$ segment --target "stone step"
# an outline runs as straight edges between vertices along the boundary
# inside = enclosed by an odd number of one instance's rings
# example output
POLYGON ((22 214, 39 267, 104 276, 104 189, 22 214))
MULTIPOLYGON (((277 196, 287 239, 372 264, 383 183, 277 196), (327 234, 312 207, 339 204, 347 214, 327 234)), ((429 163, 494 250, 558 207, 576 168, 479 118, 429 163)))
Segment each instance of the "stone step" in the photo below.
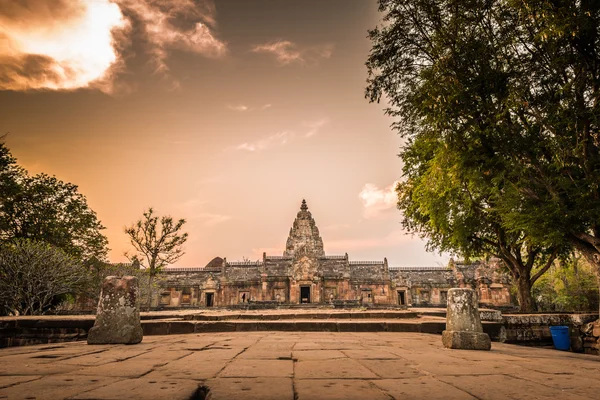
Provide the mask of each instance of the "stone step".
MULTIPOLYGON (((147 321, 142 321, 144 335, 160 335, 183 334, 219 332, 281 331, 298 332, 409 332, 441 334, 445 327, 445 319, 423 321, 416 319, 407 321, 374 320, 368 321, 346 321, 324 320, 267 321, 247 320, 223 321, 161 321, 157 320, 147 321)), ((493 340, 502 340, 504 333, 503 324, 495 322, 483 322, 484 332, 488 333, 493 340)))
POLYGON ((266 313, 262 314, 252 313, 207 314, 203 314, 187 315, 183 316, 183 320, 210 321, 248 320, 259 320, 261 321, 311 319, 325 320, 348 319, 407 319, 418 318, 418 313, 410 311, 360 311, 350 312, 324 312, 280 313, 266 313))

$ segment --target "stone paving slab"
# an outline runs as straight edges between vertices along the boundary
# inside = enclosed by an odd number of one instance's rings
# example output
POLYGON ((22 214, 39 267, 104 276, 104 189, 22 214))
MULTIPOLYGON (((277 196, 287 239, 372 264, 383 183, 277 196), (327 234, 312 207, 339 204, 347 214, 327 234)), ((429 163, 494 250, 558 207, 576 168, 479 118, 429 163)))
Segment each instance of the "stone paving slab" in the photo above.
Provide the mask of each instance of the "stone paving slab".
POLYGON ((0 349, 0 399, 164 399, 174 400, 202 399, 191 396, 200 389, 209 391, 207 398, 212 400, 233 399, 239 400, 266 399, 298 400, 315 399, 420 399, 424 398, 459 399, 598 399, 600 391, 600 358, 553 350, 494 343, 490 352, 466 351, 443 349, 440 336, 414 333, 368 332, 232 332, 145 337, 141 344, 128 346, 120 345, 91 346, 81 343, 63 343, 58 346, 40 345, 20 348, 0 349))

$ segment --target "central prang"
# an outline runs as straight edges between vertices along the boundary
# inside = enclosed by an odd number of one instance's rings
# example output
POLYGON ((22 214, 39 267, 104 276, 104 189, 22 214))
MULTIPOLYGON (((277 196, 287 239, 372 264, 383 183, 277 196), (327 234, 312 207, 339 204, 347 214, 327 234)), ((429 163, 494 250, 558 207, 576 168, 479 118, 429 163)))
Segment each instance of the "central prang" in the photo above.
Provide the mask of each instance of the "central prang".
POLYGON ((299 253, 305 254, 314 257, 321 257, 325 256, 323 245, 323 241, 320 236, 319 231, 313 218, 309 211, 305 200, 302 200, 302 204, 291 229, 286 244, 286 249, 283 254, 284 256, 293 257, 299 253))

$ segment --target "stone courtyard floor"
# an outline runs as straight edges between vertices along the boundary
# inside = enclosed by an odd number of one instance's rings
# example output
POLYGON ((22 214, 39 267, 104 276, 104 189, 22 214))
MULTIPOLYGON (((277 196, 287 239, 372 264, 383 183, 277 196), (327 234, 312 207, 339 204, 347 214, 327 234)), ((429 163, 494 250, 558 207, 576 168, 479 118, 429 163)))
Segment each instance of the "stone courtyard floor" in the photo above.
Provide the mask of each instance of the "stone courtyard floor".
POLYGON ((208 389, 208 399, 273 399, 277 400, 358 399, 600 399, 600 358, 553 350, 494 343, 490 352, 448 350, 441 347, 441 337, 437 335, 406 333, 257 332, 233 332, 227 333, 150 336, 137 345, 88 345, 84 342, 75 342, 0 349, 0 398, 19 399, 202 399, 200 386, 208 389))

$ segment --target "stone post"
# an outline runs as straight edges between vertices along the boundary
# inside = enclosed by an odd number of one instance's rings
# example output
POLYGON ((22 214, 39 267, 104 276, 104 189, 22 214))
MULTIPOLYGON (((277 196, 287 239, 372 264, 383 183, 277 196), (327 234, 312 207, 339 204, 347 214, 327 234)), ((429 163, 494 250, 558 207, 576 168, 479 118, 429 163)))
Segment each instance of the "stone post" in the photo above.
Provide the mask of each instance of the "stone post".
POLYGON ((137 277, 129 276, 121 278, 114 276, 105 277, 103 284, 94 325, 90 330, 88 334, 88 344, 133 344, 140 343, 143 337, 143 333, 140 320, 138 290, 139 290, 137 277))
POLYGON ((478 309, 478 303, 476 294, 473 289, 463 288, 456 288, 448 290, 447 315, 446 329, 442 334, 442 342, 444 347, 452 349, 481 350, 490 350, 491 346, 489 335, 483 332, 482 326, 478 309))

